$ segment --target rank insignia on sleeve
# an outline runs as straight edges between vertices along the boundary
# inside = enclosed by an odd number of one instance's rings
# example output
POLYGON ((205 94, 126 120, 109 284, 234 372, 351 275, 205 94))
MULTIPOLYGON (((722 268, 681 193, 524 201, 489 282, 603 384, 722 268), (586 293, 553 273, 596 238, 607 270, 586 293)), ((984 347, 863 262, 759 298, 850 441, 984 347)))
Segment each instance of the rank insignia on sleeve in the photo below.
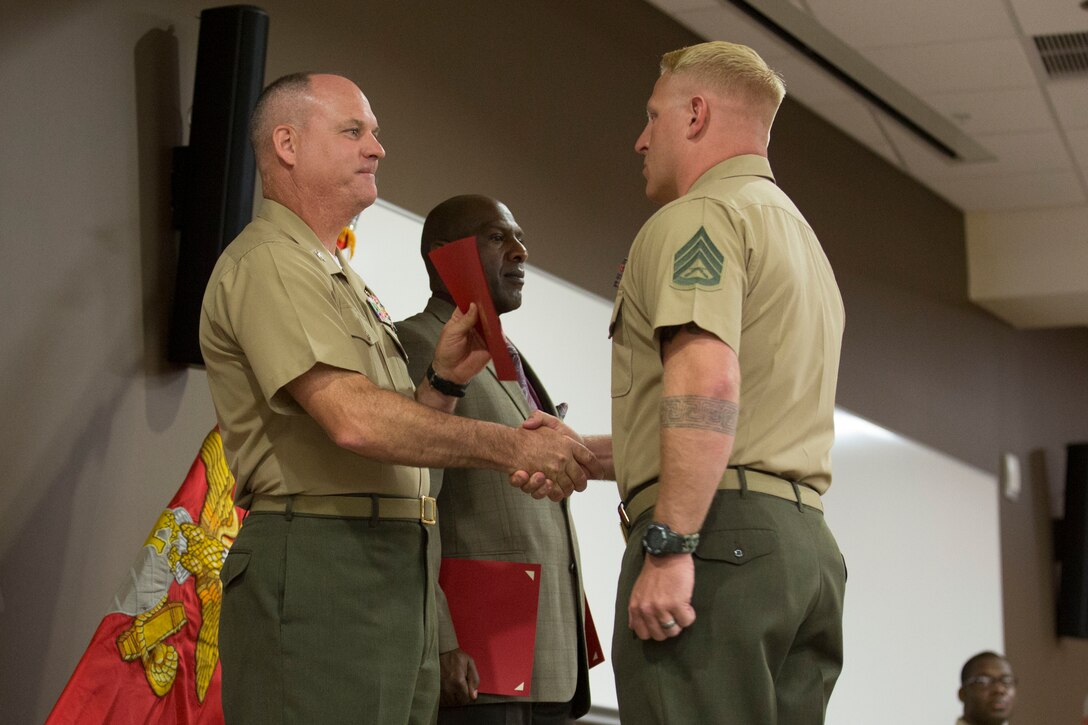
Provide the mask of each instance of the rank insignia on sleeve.
POLYGON ((696 286, 714 287, 720 283, 723 267, 724 257, 707 233, 704 227, 700 227, 694 236, 675 253, 672 281, 674 285, 691 287, 696 286))

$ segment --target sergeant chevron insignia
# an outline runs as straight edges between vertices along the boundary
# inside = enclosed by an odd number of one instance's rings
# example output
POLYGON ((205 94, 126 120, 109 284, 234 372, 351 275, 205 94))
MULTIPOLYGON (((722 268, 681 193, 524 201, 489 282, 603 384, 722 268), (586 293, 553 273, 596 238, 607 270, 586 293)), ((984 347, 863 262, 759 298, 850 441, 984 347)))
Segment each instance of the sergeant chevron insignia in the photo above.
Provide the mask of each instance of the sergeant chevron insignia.
POLYGON ((673 286, 692 287, 698 286, 713 287, 720 283, 723 269, 724 257, 707 233, 704 227, 700 227, 693 237, 674 254, 673 286))

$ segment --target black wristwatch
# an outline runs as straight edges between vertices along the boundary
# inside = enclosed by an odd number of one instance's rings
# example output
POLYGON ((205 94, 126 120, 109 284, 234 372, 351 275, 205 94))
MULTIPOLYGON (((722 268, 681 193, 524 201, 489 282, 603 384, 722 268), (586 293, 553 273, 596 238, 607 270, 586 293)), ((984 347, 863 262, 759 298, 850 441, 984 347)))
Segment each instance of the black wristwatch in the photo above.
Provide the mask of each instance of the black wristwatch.
POLYGON ((642 541, 642 546, 650 555, 657 556, 672 554, 691 553, 695 551, 698 545, 699 539, 699 533, 685 534, 679 534, 673 531, 665 524, 653 522, 648 527, 642 541))
POLYGON ((467 390, 468 384, 459 384, 441 377, 436 374, 433 368, 433 365, 429 365, 425 375, 431 386, 437 391, 445 396, 461 398, 465 396, 467 390))

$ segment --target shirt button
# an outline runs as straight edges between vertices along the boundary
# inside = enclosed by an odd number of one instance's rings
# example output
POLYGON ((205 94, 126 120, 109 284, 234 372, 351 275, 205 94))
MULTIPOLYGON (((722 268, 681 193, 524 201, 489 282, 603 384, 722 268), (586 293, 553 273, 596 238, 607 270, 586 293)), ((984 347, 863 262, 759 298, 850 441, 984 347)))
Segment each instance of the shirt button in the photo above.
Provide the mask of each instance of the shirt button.
POLYGON ((744 551, 740 548, 736 548, 733 553, 736 558, 743 558, 744 554, 744 551))
POLYGON ((576 566, 575 562, 571 562, 569 565, 569 569, 572 573, 576 571, 576 566))

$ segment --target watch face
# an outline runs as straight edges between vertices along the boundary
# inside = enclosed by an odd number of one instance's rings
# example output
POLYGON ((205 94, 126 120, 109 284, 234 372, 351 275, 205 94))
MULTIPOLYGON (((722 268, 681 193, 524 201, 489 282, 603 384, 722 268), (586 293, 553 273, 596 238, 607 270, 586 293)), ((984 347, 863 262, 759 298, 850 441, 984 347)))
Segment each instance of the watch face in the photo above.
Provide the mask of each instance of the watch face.
POLYGON ((665 532, 659 525, 651 525, 648 529, 645 536, 646 547, 652 552, 661 552, 667 541, 667 537, 665 532))
POLYGON ((669 538, 669 531, 662 524, 652 523, 647 530, 643 540, 643 546, 649 553, 655 555, 667 553, 671 550, 669 538))
POLYGON ((695 550, 698 540, 698 534, 686 535, 680 535, 673 532, 665 525, 657 523, 650 523, 643 538, 643 548, 652 555, 679 553, 689 553, 695 550))

